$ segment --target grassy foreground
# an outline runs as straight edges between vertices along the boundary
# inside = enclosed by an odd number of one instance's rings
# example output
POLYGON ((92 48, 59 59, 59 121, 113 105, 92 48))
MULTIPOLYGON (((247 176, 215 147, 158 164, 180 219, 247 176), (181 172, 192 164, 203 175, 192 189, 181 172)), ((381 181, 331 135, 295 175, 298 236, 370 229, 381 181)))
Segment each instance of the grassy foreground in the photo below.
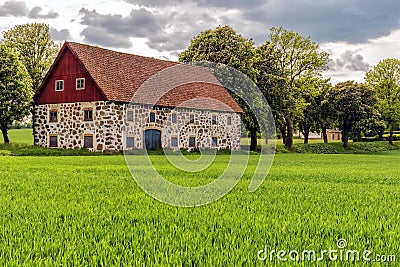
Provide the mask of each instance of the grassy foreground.
MULTIPOLYGON (((304 264, 308 266, 310 262, 279 262, 275 255, 273 262, 257 260, 258 251, 263 249, 292 251, 337 249, 336 242, 342 238, 347 240, 349 249, 363 251, 367 249, 375 254, 400 256, 400 180, 399 151, 393 151, 375 155, 328 155, 278 154, 269 175, 263 185, 255 193, 248 193, 247 188, 257 156, 251 156, 251 164, 245 176, 232 192, 220 200, 209 205, 195 208, 181 208, 169 206, 152 199, 138 187, 130 175, 122 156, 30 157, 1 157, 0 176, 0 266, 34 265, 39 266, 252 266, 268 266, 278 262, 285 266, 304 264)), ((218 174, 211 168, 199 174, 188 176, 178 176, 174 168, 167 165, 164 157, 155 155, 150 157, 163 174, 183 183, 191 179, 207 182, 218 174)), ((224 168, 229 156, 217 156, 217 168, 224 168)), ((341 266, 354 263, 335 261, 328 264, 341 266)), ((327 256, 321 264, 328 265, 327 256)), ((366 263, 361 261, 356 264, 361 266, 366 263)))

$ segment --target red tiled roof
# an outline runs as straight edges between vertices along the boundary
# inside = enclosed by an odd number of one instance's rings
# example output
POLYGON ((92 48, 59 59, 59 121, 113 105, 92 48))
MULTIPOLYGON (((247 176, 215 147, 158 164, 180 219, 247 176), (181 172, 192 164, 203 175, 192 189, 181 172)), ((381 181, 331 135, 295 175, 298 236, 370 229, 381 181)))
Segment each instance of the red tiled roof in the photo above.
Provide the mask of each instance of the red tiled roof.
POLYGON ((243 112, 241 108, 222 85, 221 85, 208 69, 184 64, 113 51, 106 49, 67 41, 66 45, 78 58, 103 92, 107 99, 113 101, 129 102, 145 104, 154 104, 174 107, 186 102, 182 106, 190 108, 205 109, 224 111, 243 112), (197 101, 190 100, 198 98, 200 99, 197 101), (208 103, 205 99, 209 99, 208 103))

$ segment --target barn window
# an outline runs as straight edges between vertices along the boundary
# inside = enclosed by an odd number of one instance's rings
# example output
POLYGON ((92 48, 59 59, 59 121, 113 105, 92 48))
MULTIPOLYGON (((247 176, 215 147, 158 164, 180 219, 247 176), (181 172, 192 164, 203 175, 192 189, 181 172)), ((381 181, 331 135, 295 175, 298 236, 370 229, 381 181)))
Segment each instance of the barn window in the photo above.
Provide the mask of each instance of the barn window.
POLYGON ((84 112, 84 121, 93 121, 93 110, 91 109, 85 109, 84 112))
POLYGON ((58 139, 57 135, 51 135, 50 138, 49 143, 49 147, 58 147, 58 139))
POLYGON ((231 116, 228 116, 227 119, 227 125, 231 125, 232 124, 232 120, 231 116))
POLYGON ((172 118, 171 116, 172 123, 176 123, 177 121, 177 115, 174 113, 172 113, 172 118))
POLYGON ((178 138, 176 137, 172 137, 171 140, 171 146, 173 147, 177 147, 178 145, 178 138))
POLYGON ((134 146, 134 137, 127 137, 126 142, 126 147, 129 148, 133 148, 134 146))
POLYGON ((212 144, 210 144, 214 147, 216 147, 218 144, 218 138, 216 137, 212 137, 212 144))
POLYGON ((215 125, 217 124, 217 116, 216 115, 212 115, 212 124, 215 125))
POLYGON ((51 111, 50 112, 50 116, 49 121, 50 123, 54 123, 58 121, 58 117, 57 112, 58 114, 57 110, 53 110, 51 111))
POLYGON ((189 147, 195 147, 196 143, 196 141, 195 137, 189 137, 189 147))
POLYGON ((127 121, 132 122, 133 120, 133 111, 128 111, 127 114, 127 121))
POLYGON ((55 83, 55 90, 58 91, 63 91, 64 89, 64 80, 56 80, 55 83))
POLYGON ((155 122, 155 114, 156 113, 152 112, 150 114, 150 122, 155 122))
POLYGON ((93 148, 93 135, 85 135, 84 138, 84 148, 93 148))
POLYGON ((80 78, 76 79, 76 90, 80 90, 85 89, 85 78, 80 78))
POLYGON ((195 117, 192 113, 190 116, 190 122, 189 120, 190 124, 194 124, 195 122, 195 117))

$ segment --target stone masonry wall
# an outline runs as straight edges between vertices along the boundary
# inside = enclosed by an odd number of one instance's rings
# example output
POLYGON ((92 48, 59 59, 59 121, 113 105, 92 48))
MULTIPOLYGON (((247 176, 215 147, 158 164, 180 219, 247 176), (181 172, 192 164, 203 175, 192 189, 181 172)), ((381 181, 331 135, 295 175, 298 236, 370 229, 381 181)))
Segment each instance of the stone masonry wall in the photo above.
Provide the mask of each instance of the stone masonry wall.
POLYGON ((240 117, 237 113, 200 110, 181 108, 172 109, 165 107, 154 107, 143 105, 131 105, 100 101, 96 102, 53 104, 35 106, 35 144, 41 146, 50 146, 50 136, 57 136, 58 148, 82 148, 84 144, 84 137, 88 135, 93 136, 93 146, 92 151, 120 151, 126 149, 126 139, 131 136, 134 140, 133 149, 144 149, 144 131, 153 129, 161 131, 161 147, 169 147, 175 150, 182 148, 193 149, 194 147, 189 147, 189 137, 195 137, 195 147, 200 148, 212 148, 212 137, 217 138, 217 149, 240 149, 240 140, 241 130, 240 117), (93 110, 93 121, 84 121, 84 112, 87 108, 93 110), (57 122, 50 122, 50 111, 57 111, 57 122), (171 138, 178 138, 178 146, 171 147, 171 138), (133 121, 128 121, 127 112, 133 112, 133 121), (155 122, 150 122, 150 112, 155 113, 155 122), (216 124, 212 124, 212 116, 217 116, 216 124), (172 114, 176 114, 176 122, 172 122, 172 114), (190 115, 194 115, 194 123, 190 122, 190 115))

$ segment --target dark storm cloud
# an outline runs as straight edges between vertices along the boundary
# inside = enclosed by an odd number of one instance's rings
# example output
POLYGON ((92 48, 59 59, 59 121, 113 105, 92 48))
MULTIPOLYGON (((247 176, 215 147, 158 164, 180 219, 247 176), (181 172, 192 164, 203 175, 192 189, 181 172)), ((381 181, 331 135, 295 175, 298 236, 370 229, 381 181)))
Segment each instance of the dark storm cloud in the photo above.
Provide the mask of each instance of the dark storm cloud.
POLYGON ((40 7, 36 6, 29 12, 28 16, 29 18, 38 19, 49 19, 56 18, 58 17, 58 13, 54 12, 55 11, 50 11, 46 14, 39 14, 41 13, 43 9, 40 7))
POLYGON ((393 30, 399 28, 400 10, 400 6, 397 0, 383 0, 379 1, 371 0, 355 0, 317 1, 303 0, 299 1, 283 0, 278 1, 270 1, 261 6, 252 6, 242 12, 245 19, 263 24, 269 27, 274 26, 282 26, 285 28, 297 31, 306 36, 311 36, 312 39, 321 42, 327 42, 344 41, 352 43, 364 42, 370 39, 389 34, 393 30))
POLYGON ((68 29, 66 29, 58 30, 52 27, 50 27, 50 36, 53 40, 60 41, 64 41, 72 38, 68 29))
POLYGON ((87 9, 83 8, 79 11, 82 16, 81 24, 88 26, 82 31, 81 35, 84 36, 85 40, 92 43, 96 43, 101 45, 112 46, 122 48, 126 48, 131 46, 129 39, 129 37, 146 37, 155 35, 161 32, 165 24, 165 19, 163 15, 157 14, 153 14, 143 8, 138 10, 133 10, 129 15, 125 17, 118 15, 107 14, 105 15, 97 13, 95 10, 90 11, 87 9))
POLYGON ((16 1, 10 0, 12 1, 7 1, 2 5, 0 5, 0 17, 27 17, 33 19, 53 19, 58 17, 58 13, 54 12, 55 11, 50 11, 46 14, 42 14, 40 13, 44 10, 40 7, 36 6, 30 10, 29 9, 23 1, 16 1))
POLYGON ((197 35, 201 32, 219 25, 231 25, 239 33, 248 38, 252 38, 256 44, 262 44, 268 37, 268 29, 274 26, 296 31, 306 37, 310 36, 312 40, 320 43, 344 41, 351 43, 361 43, 373 38, 387 35, 392 31, 399 28, 400 6, 396 0, 383 0, 379 1, 367 0, 339 0, 333 1, 295 0, 256 0, 252 1, 234 0, 169 0, 123 0, 127 2, 140 6, 140 9, 134 10, 127 16, 111 14, 99 14, 95 10, 81 9, 80 13, 82 17, 81 24, 86 25, 86 29, 81 33, 88 42, 124 48, 131 46, 129 37, 147 38, 147 45, 155 50, 174 52, 181 50, 188 46, 190 39, 197 35))
POLYGON ((164 7, 174 5, 182 4, 185 1, 183 0, 144 0, 146 1, 140 0, 124 0, 125 2, 137 5, 148 7, 164 7))
POLYGON ((215 23, 215 19, 205 13, 194 14, 186 12, 174 12, 166 15, 159 13, 152 13, 143 8, 136 10, 132 10, 130 14, 124 17, 120 15, 105 14, 100 14, 96 11, 83 8, 79 11, 82 16, 81 24, 87 26, 81 33, 87 42, 103 45, 110 47, 127 48, 131 46, 130 37, 143 38, 148 39, 147 45, 151 48, 161 51, 175 51, 184 49, 188 44, 191 38, 205 29, 209 28, 210 24, 215 23))
POLYGON ((142 6, 150 7, 161 10, 167 7, 181 6, 186 8, 186 11, 194 13, 198 11, 222 9, 223 10, 236 10, 240 14, 235 14, 231 17, 239 27, 241 23, 253 24, 253 32, 250 28, 245 34, 254 38, 257 43, 264 42, 267 36, 268 28, 275 26, 277 27, 282 26, 287 29, 294 30, 305 36, 311 36, 312 39, 318 42, 328 42, 345 41, 353 43, 364 42, 370 39, 382 36, 387 35, 393 30, 399 28, 400 10, 400 5, 397 0, 347 0, 325 1, 303 0, 256 0, 252 1, 244 0, 193 0, 189 1, 177 0, 163 1, 165 0, 125 0, 126 2, 142 6), (264 34, 260 34, 261 30, 254 27, 263 27, 264 34))
POLYGON ((29 12, 27 7, 26 6, 25 2, 19 1, 7 1, 2 5, 0 7, 0 16, 5 17, 13 16, 16 17, 20 17, 24 16, 29 12))
POLYGON ((55 11, 50 11, 46 14, 42 14, 40 13, 44 10, 40 7, 38 6, 33 7, 30 11, 28 8, 25 3, 26 2, 20 1, 16 1, 10 0, 12 1, 7 1, 2 5, 0 5, 0 17, 28 17, 34 19, 49 19, 58 17, 58 13, 54 12, 55 11))
POLYGON ((348 50, 341 54, 339 58, 335 60, 331 60, 328 65, 330 70, 335 71, 342 70, 357 71, 361 71, 365 72, 369 70, 370 69, 370 65, 368 63, 364 62, 364 59, 362 55, 356 53, 356 52, 348 50))
POLYGON ((233 9, 247 7, 251 4, 253 6, 257 6, 262 4, 266 2, 265 0, 253 0, 250 2, 247 0, 194 0, 190 1, 180 0, 145 0, 147 1, 139 0, 124 0, 125 2, 141 6, 152 7, 157 7, 176 6, 183 3, 191 3, 195 4, 200 7, 204 8, 205 7, 211 7, 211 8, 215 7, 227 9, 233 9))

